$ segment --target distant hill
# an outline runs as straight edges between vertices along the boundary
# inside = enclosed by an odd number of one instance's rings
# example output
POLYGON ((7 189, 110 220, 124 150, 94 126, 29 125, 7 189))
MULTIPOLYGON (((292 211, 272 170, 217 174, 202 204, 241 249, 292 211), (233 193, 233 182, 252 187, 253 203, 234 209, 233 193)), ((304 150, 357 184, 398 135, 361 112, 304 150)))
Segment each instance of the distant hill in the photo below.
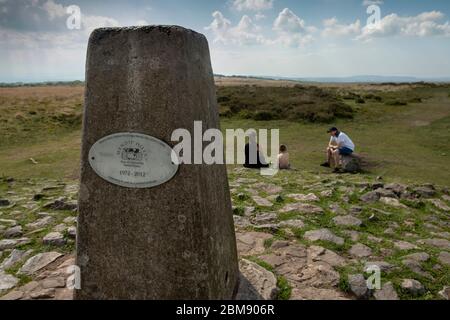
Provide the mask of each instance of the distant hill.
MULTIPOLYGON (((292 77, 270 76, 242 76, 234 75, 229 77, 260 79, 281 80, 285 80, 305 82, 335 83, 406 83, 429 82, 450 82, 450 77, 421 77, 399 76, 386 76, 368 75, 364 75, 344 77, 292 77)), ((217 75, 220 76, 227 77, 222 75, 217 75)))

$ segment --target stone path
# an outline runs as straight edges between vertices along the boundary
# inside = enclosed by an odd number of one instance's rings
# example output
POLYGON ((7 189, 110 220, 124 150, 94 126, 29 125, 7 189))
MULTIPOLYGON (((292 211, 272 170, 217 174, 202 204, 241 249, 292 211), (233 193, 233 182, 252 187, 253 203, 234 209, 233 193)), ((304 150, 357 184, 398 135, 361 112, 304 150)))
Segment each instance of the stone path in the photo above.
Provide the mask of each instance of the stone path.
MULTIPOLYGON (((371 299, 386 300, 409 299, 448 299, 450 291, 450 221, 449 217, 450 195, 446 187, 427 185, 412 186, 397 184, 389 184, 360 175, 315 175, 310 173, 290 172, 281 173, 272 179, 259 176, 256 171, 237 169, 229 173, 236 233, 242 276, 248 284, 238 298, 313 300, 330 299, 371 299), (381 271, 381 288, 368 290, 367 279, 374 268, 381 271)), ((78 188, 76 184, 57 181, 0 181, 4 190, 0 195, 0 299, 12 300, 23 299, 73 299, 74 249, 76 230, 76 203, 78 188)))

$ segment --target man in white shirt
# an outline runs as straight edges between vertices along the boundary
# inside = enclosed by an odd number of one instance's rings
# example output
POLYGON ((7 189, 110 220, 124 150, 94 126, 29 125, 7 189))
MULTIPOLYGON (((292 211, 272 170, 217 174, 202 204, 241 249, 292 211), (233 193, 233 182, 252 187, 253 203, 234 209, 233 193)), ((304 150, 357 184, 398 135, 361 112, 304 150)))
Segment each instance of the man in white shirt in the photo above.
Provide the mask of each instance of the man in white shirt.
POLYGON ((331 167, 335 169, 335 171, 339 171, 340 161, 340 156, 351 155, 355 150, 355 145, 348 135, 344 133, 339 131, 336 127, 333 127, 328 130, 328 132, 331 136, 331 138, 327 150, 327 162, 323 163, 321 166, 327 167, 331 167))

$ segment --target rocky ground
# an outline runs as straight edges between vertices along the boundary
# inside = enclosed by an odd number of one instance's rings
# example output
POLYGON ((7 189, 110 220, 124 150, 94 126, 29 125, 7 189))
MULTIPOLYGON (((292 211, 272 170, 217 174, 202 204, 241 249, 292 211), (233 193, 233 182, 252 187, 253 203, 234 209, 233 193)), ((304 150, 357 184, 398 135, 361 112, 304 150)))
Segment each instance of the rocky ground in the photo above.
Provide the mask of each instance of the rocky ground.
MULTIPOLYGON (((283 172, 273 178, 262 177, 257 172, 239 168, 230 171, 230 183, 241 271, 260 297, 266 299, 374 299, 385 300, 408 299, 450 299, 450 191, 445 187, 426 185, 409 186, 398 184, 391 184, 363 175, 319 175, 297 171, 283 172), (373 274, 373 265, 381 271, 381 289, 368 290, 366 282, 373 274)), ((75 182, 32 180, 20 181, 4 178, 0 183, 0 293, 1 299, 71 299, 73 281, 78 187, 75 182)))

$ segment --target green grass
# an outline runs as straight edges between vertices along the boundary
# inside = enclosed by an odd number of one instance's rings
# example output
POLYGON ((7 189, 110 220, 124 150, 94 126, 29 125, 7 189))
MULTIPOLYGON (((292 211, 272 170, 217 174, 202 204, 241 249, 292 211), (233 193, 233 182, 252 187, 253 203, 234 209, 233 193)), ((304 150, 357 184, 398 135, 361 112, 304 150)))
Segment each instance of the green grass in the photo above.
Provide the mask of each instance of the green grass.
MULTIPOLYGON (((368 176, 382 176, 388 181, 399 181, 407 183, 417 183, 428 182, 446 185, 450 179, 448 165, 450 154, 450 98, 448 94, 448 86, 424 86, 412 90, 384 91, 376 92, 352 91, 350 86, 347 91, 359 96, 370 95, 365 104, 358 104, 352 100, 344 100, 355 110, 354 119, 338 119, 335 123, 354 140, 357 146, 357 153, 363 156, 368 176), (418 100, 422 103, 409 103, 405 106, 396 106, 386 105, 383 101, 418 100)), ((74 179, 78 178, 81 133, 80 118, 81 98, 70 95, 66 98, 55 96, 43 96, 39 99, 23 98, 19 94, 13 99, 0 96, 0 108, 3 112, 0 121, 0 133, 7 139, 0 139, 0 176, 20 178, 67 178, 74 179), (32 164, 30 157, 38 161, 37 165, 32 164), (38 114, 29 114, 30 109, 38 114), (59 108, 64 108, 62 114, 59 108)), ((325 159, 324 151, 329 139, 326 130, 330 124, 283 120, 259 121, 224 117, 221 121, 221 129, 280 129, 280 142, 288 146, 293 166, 301 171, 328 174, 329 170, 317 166, 325 159)), ((280 94, 275 88, 255 88, 256 92, 265 92, 275 105, 280 94)), ((309 89, 314 101, 316 93, 317 89, 309 89)), ((227 88, 231 94, 239 88, 227 88)), ((243 93, 238 92, 234 94, 237 100, 243 93)), ((334 97, 339 94, 329 93, 334 97)), ((266 103, 268 109, 271 104, 266 103)))

